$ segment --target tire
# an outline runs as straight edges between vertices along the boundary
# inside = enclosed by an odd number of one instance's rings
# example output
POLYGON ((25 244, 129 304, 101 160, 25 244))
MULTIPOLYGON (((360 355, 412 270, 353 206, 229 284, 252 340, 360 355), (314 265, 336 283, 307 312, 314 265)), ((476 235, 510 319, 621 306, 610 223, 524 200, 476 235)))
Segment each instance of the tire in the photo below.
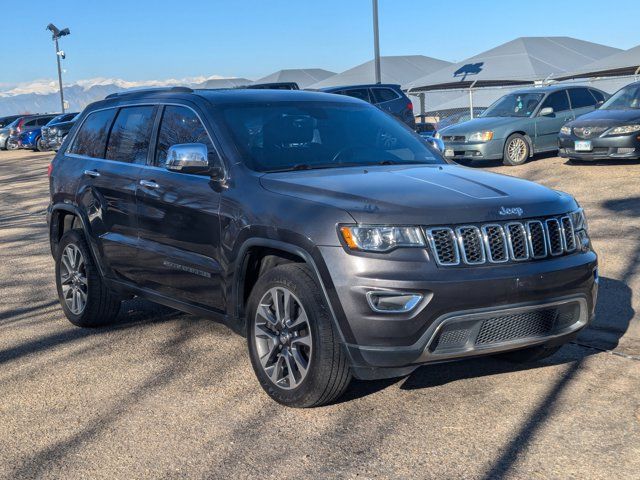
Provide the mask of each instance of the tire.
POLYGON ((292 407, 303 408, 320 406, 332 402, 344 393, 352 378, 346 355, 340 342, 321 289, 309 268, 302 264, 286 264, 271 269, 259 278, 249 297, 247 305, 247 335, 250 358, 255 373, 261 386, 272 399, 281 404, 292 407), (282 299, 280 310, 288 312, 288 318, 275 312, 275 298, 282 299), (284 302, 285 292, 289 293, 289 302, 284 302))
POLYGON ((34 150, 39 152, 43 152, 47 150, 42 143, 42 137, 38 137, 35 142, 36 146, 34 150))
POLYGON ((513 363, 531 363, 539 361, 556 353, 563 345, 558 345, 549 347, 542 345, 503 353, 495 355, 496 358, 513 363))
POLYGON ((503 150, 503 164, 509 166, 516 166, 524 164, 528 159, 530 155, 530 147, 528 141, 523 135, 517 134, 513 134, 507 138, 503 150))
POLYGON ((62 237, 55 255, 55 270, 57 291, 60 303, 65 314, 71 323, 77 326, 90 328, 103 326, 112 323, 116 318, 120 308, 121 298, 106 287, 94 262, 82 230, 76 230, 67 231, 62 237), (80 305, 84 300, 84 306, 80 305))
POLYGON ((18 144, 15 142, 10 142, 8 139, 5 146, 6 151, 7 150, 17 150, 18 148, 18 144))

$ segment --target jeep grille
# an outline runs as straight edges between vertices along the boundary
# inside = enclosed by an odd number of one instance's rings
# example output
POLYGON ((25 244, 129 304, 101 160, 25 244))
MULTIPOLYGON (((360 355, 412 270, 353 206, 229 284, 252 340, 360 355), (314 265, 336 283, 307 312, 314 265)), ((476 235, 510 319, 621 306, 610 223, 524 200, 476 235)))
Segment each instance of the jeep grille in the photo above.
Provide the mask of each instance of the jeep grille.
POLYGON ((425 229, 428 242, 437 264, 441 266, 476 265, 491 263, 517 262, 542 259, 574 252, 577 245, 573 224, 569 216, 537 219, 519 222, 496 223, 477 225, 435 227, 425 229))

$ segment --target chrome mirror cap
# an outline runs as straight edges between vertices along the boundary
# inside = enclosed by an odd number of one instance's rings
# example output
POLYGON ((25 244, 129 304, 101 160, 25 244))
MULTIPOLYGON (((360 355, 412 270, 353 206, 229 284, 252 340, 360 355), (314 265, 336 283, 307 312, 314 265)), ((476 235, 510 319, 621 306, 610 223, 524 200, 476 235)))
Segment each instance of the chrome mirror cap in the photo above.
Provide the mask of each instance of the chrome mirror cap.
POLYGON ((207 146, 201 143, 186 143, 173 145, 168 149, 166 163, 165 165, 167 170, 175 171, 185 173, 203 173, 209 171, 208 153, 207 146))

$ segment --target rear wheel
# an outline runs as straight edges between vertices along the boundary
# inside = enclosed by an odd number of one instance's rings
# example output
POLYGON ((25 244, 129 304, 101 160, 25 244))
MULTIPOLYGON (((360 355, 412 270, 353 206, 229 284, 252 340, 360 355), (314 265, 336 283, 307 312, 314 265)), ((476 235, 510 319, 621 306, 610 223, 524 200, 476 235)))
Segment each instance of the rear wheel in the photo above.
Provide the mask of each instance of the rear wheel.
POLYGON ((560 345, 549 347, 542 345, 503 353, 495 355, 496 358, 514 363, 530 363, 538 361, 548 357, 557 352, 563 345, 560 345))
POLYGON ((121 298, 106 287, 94 263, 83 233, 79 230, 71 230, 64 234, 57 249, 55 266, 56 282, 59 299, 64 312, 71 323, 81 327, 96 327, 108 324, 115 320, 118 314, 121 302, 121 298))
POLYGON ((529 157, 530 151, 529 143, 523 135, 517 134, 513 134, 507 138, 504 146, 503 155, 503 162, 505 165, 514 166, 521 165, 525 163, 529 157))
POLYGON ((298 264, 286 264, 271 269, 260 278, 251 292, 247 309, 247 337, 252 366, 261 385, 270 397, 281 404, 293 407, 313 407, 328 403, 341 396, 350 383, 351 375, 347 360, 320 288, 308 267, 298 264))

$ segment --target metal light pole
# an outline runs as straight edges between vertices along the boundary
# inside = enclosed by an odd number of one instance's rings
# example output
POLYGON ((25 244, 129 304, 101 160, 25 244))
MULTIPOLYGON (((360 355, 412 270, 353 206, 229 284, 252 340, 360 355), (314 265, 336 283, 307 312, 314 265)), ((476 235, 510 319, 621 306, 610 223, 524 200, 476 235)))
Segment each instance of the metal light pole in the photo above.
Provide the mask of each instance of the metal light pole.
POLYGON ((379 48, 379 40, 378 17, 378 0, 372 0, 373 14, 373 20, 374 42, 374 52, 375 74, 375 83, 379 84, 381 81, 380 55, 379 48))
POLYGON ((54 41, 57 63, 60 96, 61 108, 61 113, 65 113, 65 109, 63 89, 62 79, 61 64, 61 58, 64 58, 64 52, 59 51, 58 39, 62 37, 70 34, 70 30, 67 27, 61 30, 51 23, 45 28, 52 32, 52 40, 54 41))

